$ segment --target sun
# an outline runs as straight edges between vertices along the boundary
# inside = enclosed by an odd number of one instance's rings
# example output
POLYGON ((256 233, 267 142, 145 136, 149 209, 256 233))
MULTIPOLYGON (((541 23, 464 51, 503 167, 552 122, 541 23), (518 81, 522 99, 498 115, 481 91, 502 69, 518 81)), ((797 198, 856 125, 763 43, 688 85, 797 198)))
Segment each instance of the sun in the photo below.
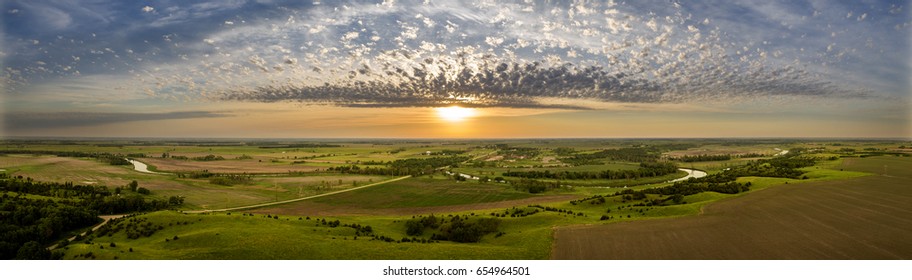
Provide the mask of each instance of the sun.
POLYGON ((450 122, 460 122, 465 120, 476 115, 476 112, 474 108, 465 108, 457 106, 451 106, 449 107, 440 107, 435 109, 439 117, 444 120, 450 122))

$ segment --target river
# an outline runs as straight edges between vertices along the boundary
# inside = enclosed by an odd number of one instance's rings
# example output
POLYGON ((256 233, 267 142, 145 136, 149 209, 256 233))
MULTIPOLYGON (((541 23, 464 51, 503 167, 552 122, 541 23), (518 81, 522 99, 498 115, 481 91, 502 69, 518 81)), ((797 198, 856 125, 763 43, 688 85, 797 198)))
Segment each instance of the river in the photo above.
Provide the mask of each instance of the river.
POLYGON ((139 172, 153 174, 165 174, 167 173, 156 172, 148 170, 148 166, 142 162, 130 159, 126 159, 133 164, 135 170, 139 172))
POLYGON ((703 171, 700 170, 681 168, 678 169, 680 170, 688 173, 688 175, 684 177, 669 181, 670 182, 675 182, 687 180, 691 178, 701 178, 707 176, 707 173, 703 171))

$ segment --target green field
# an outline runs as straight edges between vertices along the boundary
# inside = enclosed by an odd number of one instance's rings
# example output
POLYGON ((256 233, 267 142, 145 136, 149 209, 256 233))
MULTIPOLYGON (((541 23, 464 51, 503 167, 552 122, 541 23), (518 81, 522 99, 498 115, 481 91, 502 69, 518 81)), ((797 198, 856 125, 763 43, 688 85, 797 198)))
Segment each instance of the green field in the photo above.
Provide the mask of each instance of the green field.
MULTIPOLYGON (((158 212, 139 216, 156 225, 164 225, 163 229, 148 237, 129 239, 122 231, 110 236, 96 237, 88 241, 75 242, 64 249, 66 259, 85 259, 85 254, 90 252, 98 259, 340 259, 541 259, 547 257, 549 236, 540 230, 521 232, 517 231, 538 224, 549 224, 557 218, 543 216, 507 223, 502 229, 508 233, 498 238, 486 237, 481 243, 467 244, 448 242, 428 244, 408 242, 383 242, 362 236, 356 239, 355 230, 348 227, 327 227, 315 222, 317 216, 307 220, 300 217, 282 216, 278 219, 268 218, 263 213, 252 216, 242 216, 238 213, 226 214, 198 214, 188 215, 171 212, 158 212), (117 247, 109 247, 112 242, 117 247)), ((398 240, 407 236, 403 233, 402 218, 384 217, 372 217, 354 218, 338 218, 342 224, 354 223, 371 226, 375 232, 398 240)), ((330 217, 320 217, 320 219, 337 220, 330 217)))

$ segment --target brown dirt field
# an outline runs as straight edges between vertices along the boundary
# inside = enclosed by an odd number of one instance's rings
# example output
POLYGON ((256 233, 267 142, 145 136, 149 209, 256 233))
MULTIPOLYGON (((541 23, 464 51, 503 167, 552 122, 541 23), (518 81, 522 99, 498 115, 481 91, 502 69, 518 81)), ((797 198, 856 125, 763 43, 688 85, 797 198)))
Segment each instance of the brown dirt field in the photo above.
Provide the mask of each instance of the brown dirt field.
POLYGON ((912 171, 897 172, 888 176, 876 175, 845 180, 776 186, 755 193, 718 202, 705 207, 703 215, 669 219, 626 222, 615 224, 559 228, 555 232, 555 241, 552 255, 553 259, 912 259, 912 204, 912 171))
POLYGON ((556 195, 554 196, 544 196, 513 200, 494 202, 444 206, 430 207, 415 207, 399 208, 377 209, 368 209, 349 206, 341 206, 331 205, 309 201, 303 201, 275 207, 257 209, 248 211, 253 213, 307 216, 347 216, 370 215, 378 216, 387 215, 412 215, 434 213, 447 213, 478 210, 505 208, 516 206, 525 206, 531 204, 549 203, 553 202, 568 201, 582 197, 578 195, 556 195))
POLYGON ((207 170, 211 172, 218 173, 285 173, 290 171, 301 172, 315 171, 321 167, 310 166, 299 164, 278 165, 270 162, 259 162, 255 160, 230 160, 208 161, 176 160, 168 159, 144 158, 139 161, 155 166, 158 171, 166 172, 185 171, 194 171, 207 170))

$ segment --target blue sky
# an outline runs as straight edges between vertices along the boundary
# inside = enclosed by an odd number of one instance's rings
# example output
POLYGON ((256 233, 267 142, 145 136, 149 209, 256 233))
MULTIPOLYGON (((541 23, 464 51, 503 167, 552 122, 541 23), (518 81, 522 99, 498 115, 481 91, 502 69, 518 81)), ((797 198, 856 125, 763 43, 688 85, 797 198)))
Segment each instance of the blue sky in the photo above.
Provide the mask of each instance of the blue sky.
POLYGON ((370 137, 413 137, 461 136, 402 132, 409 123, 433 122, 420 117, 399 116, 404 109, 421 115, 428 108, 458 105, 479 110, 469 137, 483 137, 499 130, 494 123, 512 126, 549 119, 546 133, 516 133, 515 137, 805 136, 910 137, 910 8, 901 1, 665 1, 483 1, 459 3, 452 1, 58 1, 3 1, 2 8, 4 112, 5 135, 83 136, 247 136, 312 137, 360 136, 354 130, 371 131, 370 137), (570 131, 559 129, 567 123, 603 123, 620 114, 635 116, 647 129, 631 134, 610 129, 570 131), (690 119, 704 124, 690 133, 649 133, 649 123, 656 130, 668 129, 645 119, 690 119), (314 125, 285 130, 275 122, 310 121, 335 113, 340 120, 332 127, 314 125), (191 129, 244 118, 249 126, 224 131, 210 130, 198 135, 191 129), (389 116, 393 123, 374 120, 372 130, 363 130, 365 119, 343 120, 359 114, 389 116), (132 130, 122 124, 173 125, 169 128, 132 130), (783 116, 803 126, 824 126, 801 131, 783 125, 783 116), (735 129, 748 124, 758 127, 756 134, 735 129))

